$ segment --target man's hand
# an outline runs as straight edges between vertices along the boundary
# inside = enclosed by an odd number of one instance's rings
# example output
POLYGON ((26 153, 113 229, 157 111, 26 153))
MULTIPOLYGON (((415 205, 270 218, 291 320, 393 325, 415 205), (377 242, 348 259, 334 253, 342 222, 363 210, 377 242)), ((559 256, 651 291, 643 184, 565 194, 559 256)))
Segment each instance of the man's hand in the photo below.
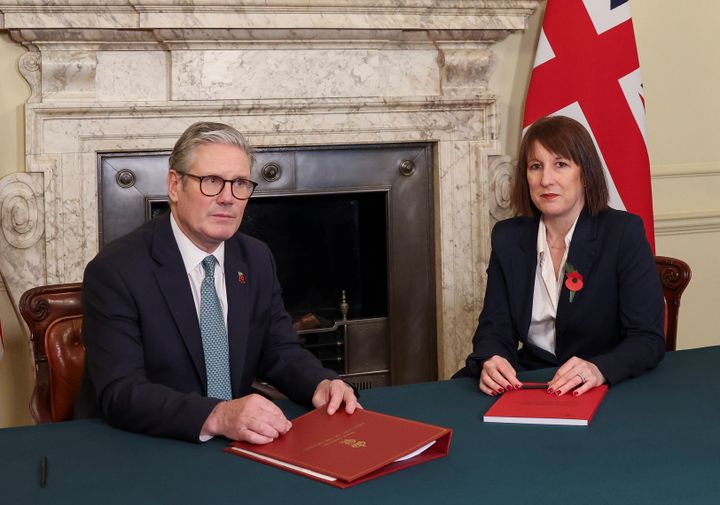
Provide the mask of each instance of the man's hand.
POLYGON ((257 394, 251 394, 244 397, 220 403, 213 409, 205 422, 201 431, 201 439, 205 436, 224 436, 232 440, 244 441, 256 444, 267 444, 288 431, 292 426, 279 407, 267 399, 257 394))
POLYGON ((344 401, 345 406, 345 410, 348 414, 352 414, 356 408, 362 408, 357 399, 352 388, 342 381, 338 379, 333 380, 325 379, 319 383, 312 397, 312 403, 316 408, 327 404, 327 413, 332 416, 339 408, 344 401))

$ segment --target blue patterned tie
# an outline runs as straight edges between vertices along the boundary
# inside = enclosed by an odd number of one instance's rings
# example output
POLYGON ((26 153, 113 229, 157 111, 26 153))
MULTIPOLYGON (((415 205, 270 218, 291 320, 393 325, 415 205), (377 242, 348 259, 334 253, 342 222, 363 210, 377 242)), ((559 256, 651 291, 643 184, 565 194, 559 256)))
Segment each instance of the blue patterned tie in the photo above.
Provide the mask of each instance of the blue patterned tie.
POLYGON ((206 273, 201 286, 200 325, 207 377, 207 387, 208 397, 228 400, 232 398, 229 364, 229 350, 227 333, 223 313, 215 287, 214 274, 216 258, 210 254, 201 262, 206 273))

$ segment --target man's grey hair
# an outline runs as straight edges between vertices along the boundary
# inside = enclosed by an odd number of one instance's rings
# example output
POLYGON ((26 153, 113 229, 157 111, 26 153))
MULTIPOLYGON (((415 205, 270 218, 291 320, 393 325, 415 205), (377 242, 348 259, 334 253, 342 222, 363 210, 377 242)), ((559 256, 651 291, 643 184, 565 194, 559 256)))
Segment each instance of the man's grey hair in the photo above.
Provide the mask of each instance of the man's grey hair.
POLYGON ((200 145, 213 144, 224 144, 238 147, 247 154, 252 168, 253 158, 252 148, 243 135, 233 127, 222 123, 210 122, 196 122, 186 129, 177 141, 169 158, 169 168, 179 172, 188 173, 194 160, 195 149, 200 145))

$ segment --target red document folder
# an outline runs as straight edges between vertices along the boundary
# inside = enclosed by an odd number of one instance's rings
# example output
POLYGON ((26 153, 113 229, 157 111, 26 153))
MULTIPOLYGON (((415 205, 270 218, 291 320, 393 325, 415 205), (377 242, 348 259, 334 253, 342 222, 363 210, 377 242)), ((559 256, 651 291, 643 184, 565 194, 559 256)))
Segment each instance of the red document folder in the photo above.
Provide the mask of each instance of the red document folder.
POLYGON ((588 425, 607 392, 607 385, 601 385, 579 396, 575 396, 571 393, 567 393, 561 396, 550 394, 544 389, 524 389, 509 391, 503 394, 484 415, 484 422, 526 424, 567 425, 588 425))
POLYGON ((242 442, 233 442, 224 451, 252 459, 341 488, 349 487, 374 478, 447 455, 452 434, 450 429, 360 409, 350 416, 341 410, 332 416, 327 415, 325 408, 321 407, 293 420, 291 430, 270 444, 258 445, 242 442), (397 461, 428 445, 432 444, 417 455, 397 461))

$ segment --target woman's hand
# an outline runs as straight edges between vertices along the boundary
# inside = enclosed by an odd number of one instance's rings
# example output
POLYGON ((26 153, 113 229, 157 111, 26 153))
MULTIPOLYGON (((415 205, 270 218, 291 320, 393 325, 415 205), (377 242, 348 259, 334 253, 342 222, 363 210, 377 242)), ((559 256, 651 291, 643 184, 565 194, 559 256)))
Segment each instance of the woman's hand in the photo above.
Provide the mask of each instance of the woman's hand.
POLYGON ((595 387, 605 383, 606 379, 595 364, 577 357, 572 357, 558 369, 554 377, 548 384, 548 392, 559 396, 571 391, 576 397, 595 387))
POLYGON ((519 389, 522 383, 517 379, 515 370, 505 358, 496 355, 484 361, 479 383, 479 388, 482 392, 491 396, 495 396, 511 389, 519 389))

